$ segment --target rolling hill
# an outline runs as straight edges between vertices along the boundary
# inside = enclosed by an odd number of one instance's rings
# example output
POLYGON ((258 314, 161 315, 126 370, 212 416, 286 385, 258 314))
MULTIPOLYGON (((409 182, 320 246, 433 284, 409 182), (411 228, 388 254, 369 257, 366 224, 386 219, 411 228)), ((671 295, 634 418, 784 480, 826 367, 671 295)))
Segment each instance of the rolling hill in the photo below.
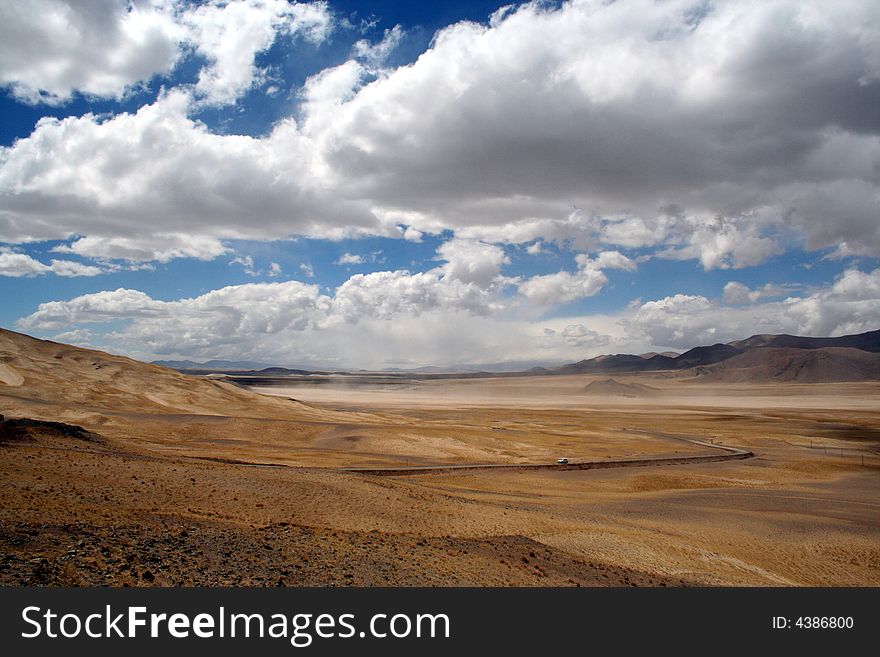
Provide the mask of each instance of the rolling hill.
POLYGON ((43 406, 48 414, 51 405, 63 400, 67 406, 76 405, 84 410, 111 411, 115 413, 168 414, 179 413, 209 415, 244 416, 263 413, 268 416, 293 416, 309 407, 287 400, 262 396, 230 383, 182 374, 174 370, 124 357, 39 339, 0 328, 0 412, 23 404, 43 406))
POLYGON ((841 347, 806 348, 755 347, 722 362, 706 367, 697 368, 696 374, 710 380, 750 383, 776 382, 820 383, 872 381, 880 379, 880 354, 853 348, 841 347))
POLYGON ((648 357, 625 354, 604 355, 545 371, 560 374, 617 374, 668 371, 692 371, 694 375, 720 381, 741 382, 790 381, 805 382, 831 382, 880 380, 880 358, 873 355, 880 353, 880 330, 860 334, 837 337, 806 337, 787 335, 755 335, 743 340, 695 347, 677 356, 658 354, 648 357))

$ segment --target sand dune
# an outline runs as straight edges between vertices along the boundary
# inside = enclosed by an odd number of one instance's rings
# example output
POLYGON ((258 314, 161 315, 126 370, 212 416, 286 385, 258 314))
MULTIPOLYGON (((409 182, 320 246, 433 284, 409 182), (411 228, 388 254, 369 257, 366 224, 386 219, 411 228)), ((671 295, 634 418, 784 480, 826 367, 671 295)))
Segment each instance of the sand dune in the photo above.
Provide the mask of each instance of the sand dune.
POLYGON ((586 394, 600 396, 625 397, 632 398, 648 397, 660 394, 660 390, 651 386, 639 383, 623 383, 610 379, 592 381, 584 386, 582 390, 586 394))

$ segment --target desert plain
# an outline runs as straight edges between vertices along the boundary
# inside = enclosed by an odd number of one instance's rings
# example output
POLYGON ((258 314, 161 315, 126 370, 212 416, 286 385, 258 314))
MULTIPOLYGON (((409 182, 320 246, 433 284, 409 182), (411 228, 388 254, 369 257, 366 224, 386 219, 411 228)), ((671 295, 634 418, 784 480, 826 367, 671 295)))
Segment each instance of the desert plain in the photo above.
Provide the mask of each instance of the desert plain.
POLYGON ((679 373, 438 378, 327 375, 254 382, 192 376, 128 359, 1 331, 0 410, 5 419, 0 438, 0 585, 502 586, 852 586, 880 584, 880 383, 718 383, 679 373), (752 456, 716 462, 649 463, 650 458, 674 459, 724 453, 721 447, 740 448, 752 456), (627 467, 572 469, 553 466, 558 457, 576 463, 629 460, 627 467), (539 466, 450 469, 448 465, 539 466), (387 475, 357 471, 395 468, 387 475))

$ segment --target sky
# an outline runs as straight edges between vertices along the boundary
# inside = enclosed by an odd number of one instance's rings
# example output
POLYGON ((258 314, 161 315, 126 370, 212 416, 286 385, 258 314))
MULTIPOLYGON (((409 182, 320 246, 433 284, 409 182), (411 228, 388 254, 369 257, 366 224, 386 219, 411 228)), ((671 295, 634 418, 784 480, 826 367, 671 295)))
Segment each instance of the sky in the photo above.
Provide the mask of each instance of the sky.
POLYGON ((765 333, 840 335, 880 329, 880 5, 874 0, 573 0, 565 3, 231 0, 0 0, 0 327, 143 359, 244 360, 298 367, 375 368, 510 362, 559 363, 605 354, 677 350, 765 333))

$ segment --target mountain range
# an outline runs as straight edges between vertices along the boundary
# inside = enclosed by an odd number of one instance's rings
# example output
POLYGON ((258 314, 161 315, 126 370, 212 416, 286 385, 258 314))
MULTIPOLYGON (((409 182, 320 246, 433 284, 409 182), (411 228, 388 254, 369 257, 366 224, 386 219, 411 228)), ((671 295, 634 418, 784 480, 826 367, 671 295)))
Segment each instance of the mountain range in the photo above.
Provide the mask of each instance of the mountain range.
MULTIPOLYGON (((761 382, 784 381, 809 383, 814 382, 861 381, 880 380, 880 329, 860 334, 837 337, 807 337, 784 334, 778 335, 760 334, 736 341, 694 347, 680 354, 673 352, 633 354, 609 354, 554 367, 538 366, 518 370, 509 363, 504 367, 491 366, 459 368, 447 367, 424 367, 413 369, 387 369, 382 372, 388 376, 420 379, 464 377, 468 378, 533 375, 612 374, 628 374, 671 371, 711 380, 737 382, 761 382)), ((325 374, 330 372, 276 367, 258 369, 230 370, 223 372, 231 377, 246 376, 280 377, 325 374)), ((205 364, 184 371, 203 374, 212 370, 205 364)), ((362 375, 365 371, 335 372, 340 375, 362 375)), ((522 368, 530 365, 529 361, 518 361, 522 368)))
POLYGON ((788 335, 755 335, 743 340, 695 347, 677 356, 657 354, 646 357, 627 354, 605 355, 542 371, 549 374, 598 374, 693 370, 693 375, 715 380, 750 382, 775 381, 820 382, 880 380, 880 329, 860 334, 837 337, 807 337, 788 335))
MULTIPOLYGON (((746 339, 695 347, 682 353, 611 354, 553 367, 536 367, 523 371, 449 373, 442 368, 389 372, 384 376, 412 378, 497 377, 530 375, 621 374, 673 372, 678 376, 689 376, 710 381, 737 382, 789 382, 812 383, 880 380, 880 330, 838 337, 808 337, 789 335, 754 335, 746 339)), ((251 368, 259 363, 216 360, 203 363, 188 361, 163 361, 162 365, 174 363, 175 368, 192 374, 221 372, 234 381, 236 376, 287 377, 330 373, 278 367, 251 368)), ((0 334, 9 345, 16 343, 16 358, 10 353, 0 355, 0 383, 19 386, 22 372, 14 363, 17 358, 40 353, 44 350, 40 345, 56 344, 0 329, 0 334)), ((65 345, 55 345, 65 348, 69 358, 91 362, 100 353, 65 345)), ((122 358, 101 354, 114 360, 114 366, 122 358)), ((361 371, 335 373, 357 376, 361 371)), ((185 379, 176 379, 176 385, 184 384, 185 379)), ((58 363, 57 356, 45 362, 58 363)), ((94 369, 103 368, 95 360, 94 369)), ((156 373, 170 370, 157 368, 156 373)), ((114 381, 125 381, 114 376, 114 381)))

